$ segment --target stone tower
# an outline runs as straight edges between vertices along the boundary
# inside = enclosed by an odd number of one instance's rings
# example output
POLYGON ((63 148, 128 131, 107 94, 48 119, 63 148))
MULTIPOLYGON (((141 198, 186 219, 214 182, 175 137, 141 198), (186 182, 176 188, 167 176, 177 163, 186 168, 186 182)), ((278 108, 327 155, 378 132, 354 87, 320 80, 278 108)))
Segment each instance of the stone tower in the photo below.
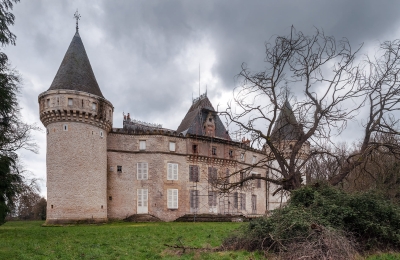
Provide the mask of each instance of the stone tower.
POLYGON ((38 96, 41 121, 47 129, 47 153, 46 157, 47 171, 47 224, 86 222, 102 222, 107 220, 107 136, 112 127, 113 107, 111 103, 105 99, 99 87, 92 69, 77 27, 76 32, 72 40, 55 77, 49 89, 38 96))

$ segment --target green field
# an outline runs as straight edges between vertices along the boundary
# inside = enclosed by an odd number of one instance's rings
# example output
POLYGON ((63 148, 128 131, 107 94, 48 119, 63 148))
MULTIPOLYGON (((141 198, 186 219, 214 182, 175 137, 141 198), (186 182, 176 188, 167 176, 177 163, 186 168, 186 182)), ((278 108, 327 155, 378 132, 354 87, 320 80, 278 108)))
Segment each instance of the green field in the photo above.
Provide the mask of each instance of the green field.
MULTIPOLYGON (((136 223, 117 222, 99 225, 78 225, 58 227, 42 227, 43 221, 16 221, 7 223, 0 227, 0 259, 263 259, 261 253, 237 252, 226 251, 222 252, 214 252, 210 250, 190 250, 184 253, 179 249, 172 249, 163 244, 176 245, 182 244, 186 247, 209 248, 210 249, 218 247, 229 232, 239 227, 242 224, 236 223, 136 223)), ((400 254, 383 254, 369 257, 368 260, 389 260, 400 259, 400 254)))
POLYGON ((182 243, 187 247, 215 248, 219 246, 226 235, 231 231, 239 227, 240 223, 124 223, 120 222, 98 225, 82 225, 58 227, 42 227, 43 222, 39 221, 26 222, 18 221, 7 223, 0 227, 0 259, 260 259, 262 254, 243 252, 202 252, 198 250, 192 250, 183 254, 181 250, 169 248, 163 244, 176 245, 182 243))

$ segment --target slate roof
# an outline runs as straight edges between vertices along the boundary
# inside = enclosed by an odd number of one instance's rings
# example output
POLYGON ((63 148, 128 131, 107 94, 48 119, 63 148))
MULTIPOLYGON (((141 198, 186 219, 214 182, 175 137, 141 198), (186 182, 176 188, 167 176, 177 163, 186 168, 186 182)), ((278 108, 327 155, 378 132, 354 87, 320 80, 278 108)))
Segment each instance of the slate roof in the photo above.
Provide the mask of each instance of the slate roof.
POLYGON ((82 91, 88 93, 96 95, 100 97, 104 98, 97 82, 91 66, 82 41, 80 36, 78 32, 76 32, 71 42, 62 62, 54 79, 49 89, 50 90, 55 90, 62 89, 82 91))
POLYGON ((224 139, 231 140, 230 136, 221 120, 220 119, 211 103, 206 95, 200 98, 192 104, 192 105, 177 129, 177 132, 185 135, 188 134, 198 135, 203 136, 203 126, 209 112, 214 113, 215 127, 215 137, 224 139))
POLYGON ((303 133, 302 127, 297 121, 293 112, 292 108, 287 100, 286 100, 274 125, 271 136, 271 139, 276 141, 281 140, 298 140, 303 133))

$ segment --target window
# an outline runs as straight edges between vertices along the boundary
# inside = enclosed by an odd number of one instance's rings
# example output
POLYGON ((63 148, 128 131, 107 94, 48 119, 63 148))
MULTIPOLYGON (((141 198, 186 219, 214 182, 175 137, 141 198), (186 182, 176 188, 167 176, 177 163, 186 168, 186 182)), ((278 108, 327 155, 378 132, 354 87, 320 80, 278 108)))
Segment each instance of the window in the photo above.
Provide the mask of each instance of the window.
POLYGON ((49 133, 49 129, 47 127, 46 131, 48 135, 49 133))
POLYGON ((167 180, 178 180, 178 164, 176 163, 168 163, 167 166, 167 180))
POLYGON ((111 110, 109 110, 109 116, 111 119, 111 110))
POLYGON ((217 155, 217 148, 216 147, 212 147, 212 155, 217 155))
POLYGON ((199 207, 199 191, 197 190, 190 190, 190 206, 191 210, 197 210, 199 207))
POLYGON ((256 162, 256 158, 258 157, 254 156, 252 158, 252 164, 255 164, 256 162))
POLYGON ((137 180, 147 180, 148 178, 148 163, 146 162, 138 162, 137 165, 137 180))
POLYGON ((112 200, 112 196, 109 196, 109 200, 111 201, 112 200))
POLYGON ((68 105, 71 106, 73 105, 73 99, 72 98, 68 98, 68 105))
POLYGON ((257 210, 257 197, 256 195, 252 195, 251 199, 252 209, 252 213, 255 214, 256 214, 257 210))
POLYGON ((122 166, 117 166, 117 172, 120 173, 122 172, 122 166))
POLYGON ((103 135, 103 131, 100 131, 100 136, 102 139, 103 135))
POLYGON ((240 183, 241 181, 240 186, 242 187, 243 186, 243 182, 242 182, 244 178, 244 173, 242 172, 240 172, 240 183))
POLYGON ((47 107, 50 107, 50 99, 47 99, 47 107))
POLYGON ((142 150, 146 150, 146 141, 144 140, 140 140, 139 143, 139 149, 142 150))
POLYGON ((233 150, 229 150, 229 157, 232 158, 233 158, 233 150))
POLYGON ((195 182, 199 182, 199 167, 196 165, 190 165, 189 168, 189 181, 195 182))
POLYGON ((217 191, 209 191, 208 194, 208 204, 210 207, 214 207, 217 206, 217 191))
POLYGON ((213 167, 209 167, 208 170, 208 182, 211 183, 215 183, 217 180, 217 169, 213 167))
POLYGON ((210 122, 212 122, 212 118, 210 116, 209 121, 210 122))
POLYGON ((110 166, 109 171, 112 172, 113 172, 113 166, 110 166))
POLYGON ((226 169, 225 179, 225 183, 229 184, 227 183, 229 183, 230 173, 229 169, 226 169))
MULTIPOLYGON (((261 188, 261 181, 263 180, 259 179, 255 179, 255 187, 257 188, 261 188)), ((261 177, 261 174, 253 173, 251 173, 257 177, 261 177)))
POLYGON ((63 125, 63 130, 66 131, 68 131, 68 125, 66 124, 63 125))
POLYGON ((241 153, 240 157, 241 161, 244 161, 245 159, 245 154, 243 153, 241 153))
POLYGON ((175 149, 175 142, 169 142, 169 150, 171 151, 175 151, 176 147, 175 149))
POLYGON ((234 204, 233 202, 234 205, 232 206, 236 209, 238 209, 238 192, 234 192, 233 195, 234 204))
POLYGON ((245 193, 241 193, 240 195, 241 209, 242 210, 246 210, 246 195, 245 193))
POLYGON ((198 145, 194 144, 192 146, 192 152, 196 154, 198 153, 198 145))
POLYGON ((92 105, 92 110, 96 110, 97 105, 95 105, 97 104, 93 102, 92 105))
POLYGON ((167 192, 167 207, 170 209, 177 209, 178 207, 178 189, 168 189, 167 192))

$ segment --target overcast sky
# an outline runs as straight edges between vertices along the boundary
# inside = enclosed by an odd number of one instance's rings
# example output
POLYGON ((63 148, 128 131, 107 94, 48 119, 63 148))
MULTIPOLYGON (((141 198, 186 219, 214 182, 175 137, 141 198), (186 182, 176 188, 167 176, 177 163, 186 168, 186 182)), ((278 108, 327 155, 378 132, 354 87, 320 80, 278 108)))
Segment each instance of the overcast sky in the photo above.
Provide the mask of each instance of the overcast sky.
MULTIPOLYGON (((19 98, 24 121, 37 124, 44 129, 39 119, 37 96, 49 88, 75 32, 74 12, 78 9, 82 17, 79 23, 80 34, 96 77, 103 94, 115 106, 113 127, 122 127, 122 113, 130 112, 133 118, 144 121, 162 124, 165 128, 176 129, 191 105, 193 95, 197 98, 199 91, 199 63, 201 67, 201 93, 207 86, 208 96, 215 107, 219 104, 223 108, 232 95, 236 76, 240 71, 241 64, 245 62, 255 71, 264 69, 264 43, 277 35, 287 35, 292 25, 306 34, 311 34, 316 27, 337 38, 347 37, 355 48, 364 42, 364 49, 373 48, 383 41, 400 38, 400 1, 339 0, 331 1, 314 0, 280 1, 265 0, 243 1, 228 0, 224 1, 190 1, 74 0, 23 0, 14 6, 15 24, 11 29, 17 36, 17 45, 7 47, 5 51, 14 67, 19 71, 23 79, 23 88, 19 98)), ((46 137, 44 130, 32 134, 40 147, 39 154, 20 152, 26 169, 32 172, 33 176, 41 179, 42 195, 46 193, 45 183, 46 137)))

